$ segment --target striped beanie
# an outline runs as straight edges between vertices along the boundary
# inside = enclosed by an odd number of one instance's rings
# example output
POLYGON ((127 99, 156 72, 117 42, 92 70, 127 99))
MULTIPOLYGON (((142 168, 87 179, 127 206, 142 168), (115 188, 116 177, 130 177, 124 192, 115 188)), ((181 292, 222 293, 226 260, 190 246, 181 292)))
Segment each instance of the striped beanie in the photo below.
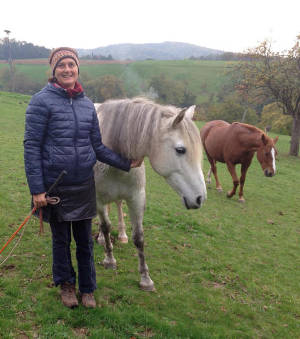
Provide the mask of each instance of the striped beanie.
POLYGON ((49 63, 52 69, 52 71, 53 75, 54 75, 57 65, 62 59, 67 58, 72 58, 75 62, 78 68, 79 68, 79 62, 78 55, 75 49, 67 47, 61 47, 54 49, 51 53, 49 59, 49 63))

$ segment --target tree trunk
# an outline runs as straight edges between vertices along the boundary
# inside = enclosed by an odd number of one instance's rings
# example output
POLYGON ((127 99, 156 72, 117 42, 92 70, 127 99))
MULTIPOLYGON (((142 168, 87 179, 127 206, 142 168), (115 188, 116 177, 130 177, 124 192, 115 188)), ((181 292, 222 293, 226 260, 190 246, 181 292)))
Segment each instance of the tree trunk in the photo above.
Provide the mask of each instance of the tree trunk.
POLYGON ((300 118, 299 116, 298 118, 296 114, 293 118, 292 134, 291 138, 289 155, 296 156, 298 156, 299 152, 299 147, 300 129, 300 118))

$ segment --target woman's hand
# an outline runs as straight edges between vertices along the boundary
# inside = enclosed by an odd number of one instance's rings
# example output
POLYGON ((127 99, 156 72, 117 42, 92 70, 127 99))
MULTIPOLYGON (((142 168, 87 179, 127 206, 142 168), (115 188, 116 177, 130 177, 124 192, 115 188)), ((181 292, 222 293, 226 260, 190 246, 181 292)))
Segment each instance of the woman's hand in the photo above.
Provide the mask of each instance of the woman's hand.
POLYGON ((132 160, 131 164, 131 168, 141 167, 140 166, 142 165, 144 158, 137 160, 132 160))
POLYGON ((42 207, 47 206, 46 193, 45 191, 44 193, 40 193, 40 194, 33 195, 33 201, 34 207, 38 208, 42 207))

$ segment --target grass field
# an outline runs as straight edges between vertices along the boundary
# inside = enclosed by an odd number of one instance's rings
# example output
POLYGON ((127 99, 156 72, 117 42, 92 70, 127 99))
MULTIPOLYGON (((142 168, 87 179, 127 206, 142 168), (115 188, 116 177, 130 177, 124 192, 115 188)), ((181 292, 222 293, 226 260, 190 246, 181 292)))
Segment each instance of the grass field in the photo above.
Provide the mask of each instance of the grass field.
MULTIPOLYGON (((81 306, 74 310, 62 307, 57 289, 53 286, 51 272, 51 235, 47 223, 43 237, 38 235, 39 225, 37 219, 31 219, 26 228, 21 242, 7 262, 0 267, 0 338, 9 338, 172 338, 300 338, 300 296, 299 205, 300 159, 287 156, 289 145, 289 137, 280 135, 278 143, 278 174, 272 178, 265 178, 255 158, 248 172, 245 188, 245 204, 238 203, 237 198, 227 199, 224 194, 231 186, 231 179, 224 165, 219 165, 219 176, 225 192, 217 193, 213 184, 208 190, 208 200, 200 210, 186 211, 175 192, 152 170, 147 161, 147 203, 144 220, 145 238, 145 252, 151 276, 157 291, 153 293, 144 292, 138 289, 139 278, 136 251, 131 241, 126 245, 114 244, 114 250, 118 265, 117 271, 105 270, 99 263, 103 258, 103 249, 95 244, 95 257, 98 289, 94 292, 99 307, 88 311, 81 306)), ((24 173, 23 153, 24 113, 30 97, 0 91, 0 249, 30 211, 30 198, 24 173)), ((0 263, 10 251, 11 245, 0 257, 0 263)), ((116 224, 116 210, 112 209, 112 222, 116 224)), ((204 172, 208 171, 208 161, 204 159, 204 172)), ((96 219, 92 229, 97 232, 96 219)))
MULTIPOLYGON (((80 67, 80 72, 82 75, 87 74, 92 78, 96 78, 105 75, 114 75, 123 80, 127 93, 134 95, 139 95, 147 90, 150 79, 154 76, 164 74, 172 79, 184 81, 193 94, 196 95, 196 105, 205 100, 210 93, 216 93, 225 81, 225 73, 231 64, 223 61, 203 61, 197 60, 165 61, 155 61, 149 60, 147 61, 141 61, 124 64, 117 63, 113 64, 82 64, 80 67), (199 91, 200 88, 205 88, 205 91, 201 93, 199 91)), ((41 84, 46 83, 50 75, 49 71, 50 69, 48 65, 37 63, 33 64, 16 64, 15 66, 17 71, 23 73, 34 81, 41 84)), ((6 64, 0 64, 0 69, 9 66, 6 64)))

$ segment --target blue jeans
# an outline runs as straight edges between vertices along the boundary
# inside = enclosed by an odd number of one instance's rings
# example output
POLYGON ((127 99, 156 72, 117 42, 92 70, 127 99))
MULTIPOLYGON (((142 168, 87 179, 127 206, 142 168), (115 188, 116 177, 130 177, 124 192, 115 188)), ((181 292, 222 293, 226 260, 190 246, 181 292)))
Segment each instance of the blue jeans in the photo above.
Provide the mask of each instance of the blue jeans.
POLYGON ((92 232, 91 219, 88 219, 76 221, 65 221, 60 222, 53 216, 50 220, 50 224, 52 232, 53 279, 56 286, 66 282, 76 285, 76 274, 72 265, 70 246, 71 242, 71 227, 76 244, 76 255, 78 267, 78 279, 79 291, 82 293, 92 293, 96 288, 96 278, 94 261, 92 232))

